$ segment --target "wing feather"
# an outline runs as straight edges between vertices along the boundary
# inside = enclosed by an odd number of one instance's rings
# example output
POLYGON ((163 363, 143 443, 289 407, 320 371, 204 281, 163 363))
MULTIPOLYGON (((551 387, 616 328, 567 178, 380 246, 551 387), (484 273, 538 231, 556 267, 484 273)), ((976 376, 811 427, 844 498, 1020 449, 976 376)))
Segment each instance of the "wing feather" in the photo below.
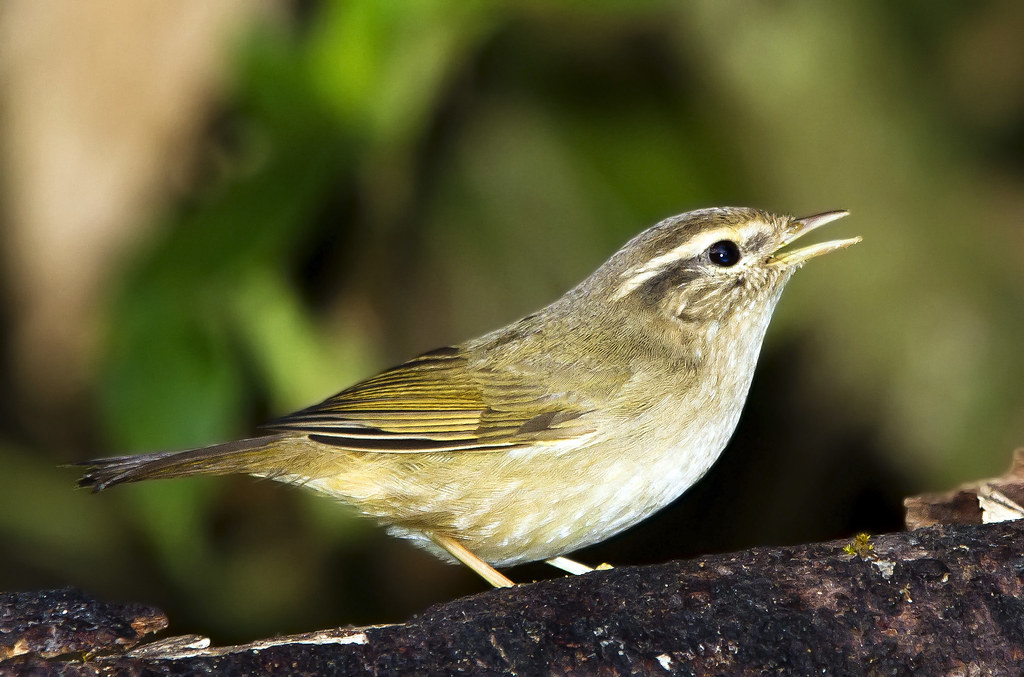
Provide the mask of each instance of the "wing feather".
POLYGON ((459 348, 444 348, 425 354, 357 384, 316 405, 269 424, 269 430, 306 434, 316 441, 356 451, 390 452, 491 451, 539 443, 551 443, 580 436, 592 431, 585 417, 592 408, 578 394, 552 392, 544 375, 528 378, 474 367, 459 348))

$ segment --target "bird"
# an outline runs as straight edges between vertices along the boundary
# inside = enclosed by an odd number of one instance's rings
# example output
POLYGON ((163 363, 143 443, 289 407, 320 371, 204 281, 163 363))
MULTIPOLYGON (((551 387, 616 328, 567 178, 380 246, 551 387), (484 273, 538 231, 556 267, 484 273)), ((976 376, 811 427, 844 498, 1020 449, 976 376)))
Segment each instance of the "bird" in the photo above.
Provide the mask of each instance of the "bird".
POLYGON ((97 492, 121 483, 199 475, 245 474, 300 485, 343 502, 384 526, 391 535, 407 539, 449 562, 463 562, 496 588, 514 584, 497 569, 542 559, 573 574, 591 569, 564 556, 615 535, 667 506, 698 481, 721 455, 738 423, 772 313, 788 280, 807 260, 859 243, 859 236, 788 249, 799 238, 849 213, 840 209, 797 219, 747 207, 717 207, 691 211, 667 218, 632 238, 591 275, 543 309, 472 340, 432 350, 348 387, 323 401, 267 424, 263 435, 200 448, 86 460, 79 484, 97 492))

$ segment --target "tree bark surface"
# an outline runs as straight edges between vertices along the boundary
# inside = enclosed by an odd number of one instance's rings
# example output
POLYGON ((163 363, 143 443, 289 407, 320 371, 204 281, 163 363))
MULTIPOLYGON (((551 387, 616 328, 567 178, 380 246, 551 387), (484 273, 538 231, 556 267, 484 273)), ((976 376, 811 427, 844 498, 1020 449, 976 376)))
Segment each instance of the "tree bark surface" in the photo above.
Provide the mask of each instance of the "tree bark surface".
MULTIPOLYGON (((764 548, 645 567, 625 567, 491 591, 436 606, 403 624, 330 630, 231 647, 209 648, 197 637, 173 638, 82 660, 81 652, 52 659, 34 648, 0 663, 0 673, 81 675, 306 674, 518 674, 522 675, 717 674, 906 674, 983 675, 1020 674, 1024 659, 1024 521, 977 525, 941 525, 908 532, 784 548, 764 548)), ((18 617, 20 602, 8 595, 1 600, 0 635, 9 646, 19 630, 9 620, 18 617)), ((123 650, 125 641, 108 640, 92 650, 123 650)), ((42 619, 60 634, 59 618, 42 619)), ((63 614, 64 622, 76 622, 73 614, 63 614)))

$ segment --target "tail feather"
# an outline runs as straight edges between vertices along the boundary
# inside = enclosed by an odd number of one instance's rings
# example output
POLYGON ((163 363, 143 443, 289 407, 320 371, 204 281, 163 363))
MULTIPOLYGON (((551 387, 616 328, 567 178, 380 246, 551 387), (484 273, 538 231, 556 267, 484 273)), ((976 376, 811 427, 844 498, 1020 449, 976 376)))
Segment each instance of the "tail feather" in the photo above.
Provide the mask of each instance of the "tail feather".
POLYGON ((218 475, 240 473, 272 476, 282 474, 288 466, 282 457, 294 455, 294 449, 289 453, 288 444, 281 444, 287 439, 295 436, 280 434, 235 441, 208 447, 172 452, 165 452, 95 459, 76 464, 88 469, 78 482, 78 486, 91 488, 95 493, 118 484, 150 479, 158 479, 200 475, 218 475), (285 454, 267 453, 274 448, 281 449, 285 454))

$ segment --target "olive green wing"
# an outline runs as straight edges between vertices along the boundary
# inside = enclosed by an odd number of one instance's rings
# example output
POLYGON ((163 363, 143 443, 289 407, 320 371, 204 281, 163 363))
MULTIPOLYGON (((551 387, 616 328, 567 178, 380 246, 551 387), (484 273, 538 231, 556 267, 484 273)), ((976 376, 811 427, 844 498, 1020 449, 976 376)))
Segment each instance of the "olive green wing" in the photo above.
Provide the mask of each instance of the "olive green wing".
POLYGON ((315 406, 297 412, 266 426, 272 430, 304 434, 317 441, 355 451, 393 452, 486 451, 579 438, 593 431, 586 415, 595 408, 576 393, 559 393, 545 376, 474 368, 459 348, 442 348, 422 355, 353 386, 315 406))

